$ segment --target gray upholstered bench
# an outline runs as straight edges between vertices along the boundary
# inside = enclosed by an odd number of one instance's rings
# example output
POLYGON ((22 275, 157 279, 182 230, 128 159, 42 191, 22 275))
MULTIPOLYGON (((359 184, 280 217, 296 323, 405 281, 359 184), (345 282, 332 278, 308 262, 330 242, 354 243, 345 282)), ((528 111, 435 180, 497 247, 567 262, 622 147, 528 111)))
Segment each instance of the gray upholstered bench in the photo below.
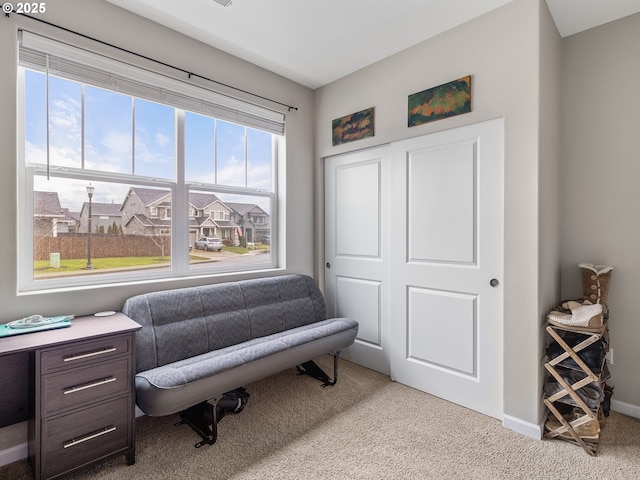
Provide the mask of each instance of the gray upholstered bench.
MULTIPOLYGON (((203 402, 211 402, 215 417, 215 402, 222 394, 286 369, 303 365, 315 357, 329 353, 334 355, 334 380, 326 383, 333 384, 337 378, 337 360, 340 350, 352 344, 357 334, 358 322, 347 318, 327 318, 326 306, 321 292, 310 277, 299 274, 275 277, 148 293, 130 298, 123 305, 123 312, 142 326, 136 335, 136 368, 135 385, 137 406, 148 416, 161 416, 181 412, 203 402)), ((211 432, 201 433, 204 443, 215 443, 216 427, 214 418, 211 432)))

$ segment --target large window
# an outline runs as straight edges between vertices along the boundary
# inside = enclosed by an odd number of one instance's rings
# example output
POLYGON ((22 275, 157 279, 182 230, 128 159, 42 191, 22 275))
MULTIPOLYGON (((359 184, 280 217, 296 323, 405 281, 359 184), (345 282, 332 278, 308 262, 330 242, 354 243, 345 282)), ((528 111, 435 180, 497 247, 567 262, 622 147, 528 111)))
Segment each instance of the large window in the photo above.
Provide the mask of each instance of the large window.
POLYGON ((20 88, 19 123, 20 138, 19 179, 20 290, 28 290, 184 275, 229 272, 275 266, 276 200, 277 146, 283 130, 284 116, 186 84, 24 32, 20 46, 19 84, 20 88), (202 238, 217 242, 204 245, 202 238))

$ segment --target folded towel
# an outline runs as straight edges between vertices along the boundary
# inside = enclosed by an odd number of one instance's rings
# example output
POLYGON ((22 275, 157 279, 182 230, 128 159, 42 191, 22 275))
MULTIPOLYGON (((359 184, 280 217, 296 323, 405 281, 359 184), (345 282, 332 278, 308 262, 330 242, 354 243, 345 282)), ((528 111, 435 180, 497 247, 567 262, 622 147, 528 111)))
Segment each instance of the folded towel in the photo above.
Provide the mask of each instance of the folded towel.
POLYGON ((28 329, 46 326, 62 322, 73 319, 73 315, 68 315, 49 317, 44 317, 41 315, 31 315, 31 316, 10 322, 7 325, 8 328, 28 329))

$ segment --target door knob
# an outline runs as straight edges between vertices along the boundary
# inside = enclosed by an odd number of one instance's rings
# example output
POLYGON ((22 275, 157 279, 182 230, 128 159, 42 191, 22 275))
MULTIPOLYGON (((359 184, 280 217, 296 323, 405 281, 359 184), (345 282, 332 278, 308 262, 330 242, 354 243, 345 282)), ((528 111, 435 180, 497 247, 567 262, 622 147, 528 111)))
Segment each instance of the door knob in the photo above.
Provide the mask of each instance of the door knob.
POLYGON ((331 264, 328 262, 326 262, 326 268, 329 268, 327 269, 331 268, 331 264))
POLYGON ((499 281, 495 278, 494 278, 490 280, 490 285, 495 288, 496 287, 499 285, 499 281))

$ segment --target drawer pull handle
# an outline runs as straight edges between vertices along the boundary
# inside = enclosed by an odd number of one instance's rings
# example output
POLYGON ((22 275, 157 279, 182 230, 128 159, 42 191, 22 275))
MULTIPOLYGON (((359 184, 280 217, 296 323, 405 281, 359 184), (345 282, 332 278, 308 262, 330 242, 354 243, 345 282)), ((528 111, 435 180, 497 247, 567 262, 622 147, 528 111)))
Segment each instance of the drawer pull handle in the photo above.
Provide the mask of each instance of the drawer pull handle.
POLYGON ((102 350, 91 352, 86 353, 78 355, 67 357, 64 358, 63 361, 66 362, 83 359, 86 358, 98 355, 114 352, 118 349, 114 347, 110 347, 112 348, 107 348, 102 350))
POLYGON ((97 387, 109 383, 116 381, 116 377, 109 377, 98 381, 82 385, 72 387, 63 391, 64 396, 65 395, 73 393, 87 389, 97 387))
POLYGON ((109 426, 111 427, 106 427, 98 431, 77 439, 74 439, 63 445, 63 448, 69 448, 87 441, 101 436, 112 432, 116 430, 116 426, 109 426))

